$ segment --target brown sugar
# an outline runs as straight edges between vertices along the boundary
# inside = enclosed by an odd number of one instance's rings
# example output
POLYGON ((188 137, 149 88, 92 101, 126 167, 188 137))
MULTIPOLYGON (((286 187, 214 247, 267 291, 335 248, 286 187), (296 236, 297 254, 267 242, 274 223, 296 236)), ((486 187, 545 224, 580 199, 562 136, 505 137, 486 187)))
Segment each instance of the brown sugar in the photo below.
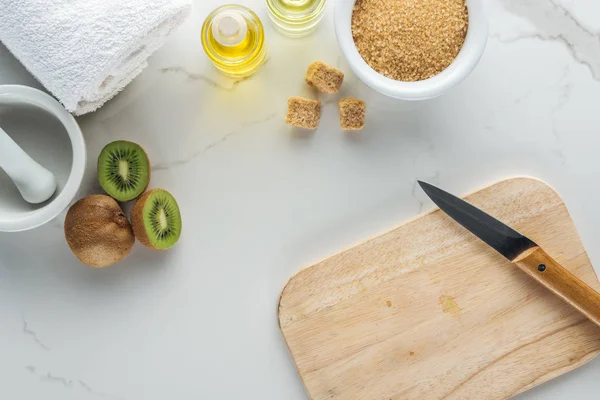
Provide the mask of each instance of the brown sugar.
POLYGON ((402 81, 417 81, 427 79, 440 73, 452 63, 462 48, 468 27, 468 12, 465 0, 356 0, 352 18, 352 33, 358 51, 364 60, 377 72, 392 79, 402 81))
POLYGON ((340 115, 340 125, 343 130, 361 130, 365 124, 366 102, 352 98, 344 98, 339 101, 340 115))
POLYGON ((288 111, 285 120, 286 124, 302 128, 311 129, 316 129, 319 125, 321 113, 321 102, 317 100, 312 100, 293 96, 288 99, 288 111))
POLYGON ((305 79, 308 84, 317 88, 319 91, 327 93, 334 93, 338 92, 342 85, 344 78, 344 73, 332 66, 326 64, 320 61, 315 61, 308 68, 305 79))

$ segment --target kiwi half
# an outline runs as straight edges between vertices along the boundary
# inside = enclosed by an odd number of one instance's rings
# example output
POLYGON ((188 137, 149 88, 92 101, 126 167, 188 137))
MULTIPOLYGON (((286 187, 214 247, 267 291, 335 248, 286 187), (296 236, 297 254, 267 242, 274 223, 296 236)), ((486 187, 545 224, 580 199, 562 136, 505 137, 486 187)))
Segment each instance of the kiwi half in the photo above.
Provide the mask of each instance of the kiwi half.
POLYGON ((136 143, 125 141, 116 141, 106 145, 99 155, 98 162, 98 179, 101 186, 107 194, 119 201, 124 202, 132 200, 140 196, 146 189, 150 180, 150 165, 148 157, 145 151, 136 143))
POLYGON ((172 195, 167 191, 163 189, 153 189, 141 196, 136 202, 131 212, 131 216, 134 233, 136 237, 144 246, 158 250, 165 250, 173 246, 178 240, 181 233, 182 223, 180 210, 176 201, 172 195))

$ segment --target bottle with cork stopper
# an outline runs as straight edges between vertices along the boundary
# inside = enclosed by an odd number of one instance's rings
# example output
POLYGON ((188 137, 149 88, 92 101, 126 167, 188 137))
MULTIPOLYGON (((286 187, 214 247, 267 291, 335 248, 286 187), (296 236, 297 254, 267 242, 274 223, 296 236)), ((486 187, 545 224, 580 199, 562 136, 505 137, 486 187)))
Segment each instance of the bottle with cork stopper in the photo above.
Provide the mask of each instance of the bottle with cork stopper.
POLYGON ((257 71, 265 62, 267 53, 263 26, 257 15, 248 8, 238 5, 225 5, 213 11, 204 22, 201 35, 203 49, 217 69, 228 76, 236 78, 248 77, 257 71))
POLYGON ((291 37, 302 37, 307 35, 314 31, 324 15, 326 0, 266 0, 267 7, 269 16, 276 28, 285 35, 291 37))

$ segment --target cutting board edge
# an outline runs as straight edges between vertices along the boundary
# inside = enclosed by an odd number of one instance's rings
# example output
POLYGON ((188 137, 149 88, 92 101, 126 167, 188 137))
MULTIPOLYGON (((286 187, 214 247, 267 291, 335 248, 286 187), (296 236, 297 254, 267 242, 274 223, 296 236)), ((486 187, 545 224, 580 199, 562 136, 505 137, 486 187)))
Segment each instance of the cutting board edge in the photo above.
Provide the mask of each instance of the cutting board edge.
MULTIPOLYGON (((305 391, 310 398, 312 398, 308 385, 296 362, 292 349, 291 349, 284 331, 281 318, 282 310, 282 301, 291 282, 301 273, 311 268, 319 265, 323 262, 344 252, 412 222, 437 211, 437 206, 430 209, 400 223, 384 231, 373 235, 361 241, 348 246, 339 251, 328 256, 319 261, 315 262, 300 269, 287 280, 280 294, 277 305, 277 315, 279 328, 295 368, 303 384, 305 391)), ((512 394, 511 398, 527 391, 541 384, 552 380, 562 375, 575 370, 583 366, 593 360, 600 355, 600 349, 589 353, 585 356, 574 363, 559 369, 553 371, 523 387, 519 391, 512 394)), ((573 221, 572 216, 562 197, 553 187, 541 179, 531 176, 519 175, 500 180, 481 187, 461 196, 464 198, 495 185, 516 180, 528 180, 537 182, 546 186, 555 194, 565 207, 568 216, 573 221)), ((587 252, 584 247, 584 254, 593 270, 595 278, 600 282, 598 275, 587 252)), ((575 226, 575 233, 580 241, 581 236, 575 226)))
MULTIPOLYGON (((386 230, 373 235, 361 241, 345 247, 339 251, 328 256, 321 260, 301 268, 297 271, 287 280, 282 289, 277 304, 277 309, 278 323, 280 330, 282 330, 281 321, 281 302, 290 283, 300 274, 308 269, 312 268, 333 257, 335 257, 353 248, 361 245, 373 239, 413 222, 438 210, 438 207, 434 207, 386 230)), ((491 183, 469 192, 459 197, 464 198, 495 185, 516 180, 529 180, 541 183, 548 187, 560 200, 564 204, 570 219, 572 220, 572 217, 562 197, 553 187, 541 179, 532 176, 518 175, 491 183)), ((586 250, 584 250, 585 255, 589 260, 596 277, 596 280, 600 281, 597 273, 586 250)), ((576 230, 577 237, 581 240, 580 233, 576 230)))
POLYGON ((581 367, 587 364, 596 358, 600 355, 600 349, 589 353, 578 361, 574 363, 559 369, 551 371, 551 372, 539 378, 527 385, 523 387, 517 392, 516 392, 509 398, 513 398, 530 390, 544 383, 549 382, 563 375, 576 370, 581 367))

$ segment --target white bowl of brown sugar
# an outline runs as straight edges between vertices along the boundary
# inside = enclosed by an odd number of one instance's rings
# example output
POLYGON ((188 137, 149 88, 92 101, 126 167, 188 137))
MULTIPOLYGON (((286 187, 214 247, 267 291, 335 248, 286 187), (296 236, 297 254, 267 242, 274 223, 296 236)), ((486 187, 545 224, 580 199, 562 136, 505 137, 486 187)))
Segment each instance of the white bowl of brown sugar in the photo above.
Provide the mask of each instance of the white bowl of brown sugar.
POLYGON ((408 101, 429 99, 439 96, 465 79, 473 70, 482 56, 488 38, 488 22, 484 0, 336 0, 334 13, 335 29, 339 44, 352 69, 362 81, 372 88, 390 97, 408 101))

